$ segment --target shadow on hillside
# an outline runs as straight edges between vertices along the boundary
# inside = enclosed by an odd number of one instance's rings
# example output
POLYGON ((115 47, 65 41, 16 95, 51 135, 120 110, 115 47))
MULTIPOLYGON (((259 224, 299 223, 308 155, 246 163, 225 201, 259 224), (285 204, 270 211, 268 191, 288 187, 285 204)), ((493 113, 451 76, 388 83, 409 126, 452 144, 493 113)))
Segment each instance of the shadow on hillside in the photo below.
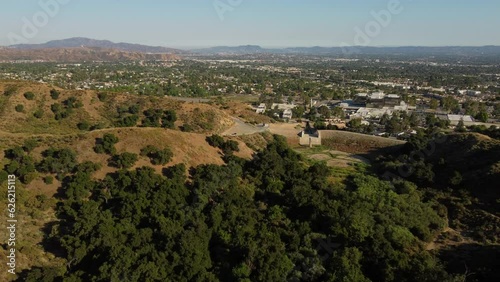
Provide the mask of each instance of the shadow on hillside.
POLYGON ((53 239, 50 235, 54 232, 58 231, 53 229, 59 229, 58 222, 54 221, 46 223, 41 230, 44 234, 44 238, 40 244, 46 252, 48 252, 59 258, 66 258, 66 253, 57 240, 53 239))
POLYGON ((404 146, 404 144, 400 144, 402 145, 396 145, 387 147, 371 149, 365 153, 360 154, 356 154, 371 161, 375 161, 378 157, 392 155, 397 155, 402 152, 402 150, 404 146))
POLYGON ((497 270, 500 265, 500 245, 493 245, 465 244, 458 246, 453 246, 440 251, 438 255, 444 264, 448 272, 464 275, 467 272, 467 281, 500 281, 500 271, 497 270))

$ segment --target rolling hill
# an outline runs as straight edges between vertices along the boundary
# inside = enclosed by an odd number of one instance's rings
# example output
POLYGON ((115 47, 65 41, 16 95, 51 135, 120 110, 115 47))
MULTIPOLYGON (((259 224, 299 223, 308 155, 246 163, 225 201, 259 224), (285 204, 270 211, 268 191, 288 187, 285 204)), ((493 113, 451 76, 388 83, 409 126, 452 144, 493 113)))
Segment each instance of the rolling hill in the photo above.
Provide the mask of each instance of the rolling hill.
MULTIPOLYGON (((170 161, 164 165, 153 165, 147 156, 140 156, 132 169, 148 166, 153 168, 157 174, 162 174, 165 169, 182 163, 189 167, 208 164, 219 165, 224 164, 223 155, 220 149, 210 146, 205 140, 208 135, 220 132, 231 126, 233 121, 229 116, 215 107, 205 104, 186 103, 158 97, 142 97, 108 92, 105 100, 94 91, 82 91, 66 90, 48 85, 21 81, 0 81, 0 168, 4 168, 8 161, 4 150, 23 145, 27 140, 36 140, 38 144, 37 148, 30 152, 29 157, 37 163, 44 158, 42 153, 50 147, 61 149, 68 148, 75 152, 79 163, 90 161, 101 166, 94 174, 95 179, 101 179, 119 169, 109 166, 110 156, 102 154, 97 154, 94 150, 97 140, 105 134, 112 134, 120 140, 115 146, 118 154, 126 152, 140 155, 140 150, 149 145, 159 148, 169 147, 173 155, 170 161), (178 117, 173 129, 133 126, 135 127, 115 127, 118 108, 130 107, 138 104, 142 110, 137 113, 143 119, 142 111, 151 108, 176 111, 178 117), (73 98, 78 104, 67 117, 57 121, 52 110, 55 104, 64 105, 73 98), (99 129, 91 130, 80 130, 77 125, 83 121, 87 121, 91 124, 99 125, 99 129), (191 123, 191 132, 181 132, 178 127, 191 123), (38 119, 34 115, 38 110, 43 113, 38 119), (58 98, 50 92, 54 90, 59 93, 58 98), (22 110, 16 109, 17 105, 24 105, 22 110), (29 91, 35 96, 23 95, 29 91)), ((21 207, 17 214, 19 221, 23 223, 19 239, 17 258, 19 269, 24 269, 37 265, 58 265, 61 261, 51 253, 46 251, 42 243, 44 236, 44 230, 49 222, 55 219, 55 208, 56 196, 60 191, 61 183, 55 175, 47 175, 36 172, 29 184, 18 183, 17 190, 18 200, 16 204, 21 207), (38 201, 43 198, 44 206, 34 206, 30 204, 38 201), (47 182, 46 177, 51 177, 51 182, 47 182)), ((238 139, 232 139, 238 142, 239 150, 235 155, 249 160, 254 152, 238 139)), ((8 273, 4 272, 0 274, 0 281, 9 281, 8 273)), ((6 256, 6 249, 0 248, 0 254, 6 256)))
MULTIPOLYGON (((108 93, 106 99, 99 99, 97 91, 86 91, 66 90, 37 83, 13 81, 0 81, 0 151, 16 144, 22 144, 23 140, 33 137, 39 138, 48 144, 64 144, 72 146, 72 140, 78 136, 80 141, 94 142, 98 132, 124 132, 125 128, 116 126, 120 119, 119 109, 128 108, 136 104, 140 110, 137 114, 139 119, 138 125, 129 128, 136 133, 129 138, 157 140, 157 137, 144 137, 154 135, 167 136, 166 140, 172 140, 172 146, 184 146, 178 151, 180 155, 190 156, 185 150, 191 150, 199 145, 201 149, 198 156, 193 156, 192 160, 198 164, 204 160, 209 163, 213 162, 217 163, 221 160, 216 150, 211 150, 204 140, 207 135, 219 133, 232 126, 233 122, 230 116, 217 108, 206 104, 200 104, 186 103, 165 98, 132 96, 118 93, 108 93), (140 127, 141 120, 145 118, 143 112, 149 109, 174 110, 178 116, 173 129, 153 128, 140 127), (57 121, 52 109, 55 104, 62 105, 67 104, 69 99, 73 99, 82 105, 72 109, 70 115, 57 121), (83 121, 96 126, 95 130, 91 131, 78 129, 78 124, 83 121), (50 93, 53 89, 61 93, 57 99, 51 97, 50 93), (29 100, 24 97, 25 92, 34 92, 34 98, 29 100), (182 132, 178 129, 189 124, 190 132, 182 132), (23 111, 15 111, 16 105, 23 105, 23 111), (38 110, 43 114, 38 118, 33 115, 38 110), (181 145, 193 142, 190 146, 181 145), (5 95, 10 90, 11 94, 5 95)), ((250 155, 243 149, 243 154, 250 155)), ((139 141, 136 146, 143 145, 139 141)), ((126 137, 123 142, 128 142, 126 137)))

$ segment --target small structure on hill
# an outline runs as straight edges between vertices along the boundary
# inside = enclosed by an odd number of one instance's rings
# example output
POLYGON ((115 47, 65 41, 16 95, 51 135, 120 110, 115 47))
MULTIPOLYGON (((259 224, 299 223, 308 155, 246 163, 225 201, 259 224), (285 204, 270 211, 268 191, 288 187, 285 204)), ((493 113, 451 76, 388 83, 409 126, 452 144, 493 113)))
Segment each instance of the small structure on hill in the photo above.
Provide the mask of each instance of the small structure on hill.
POLYGON ((307 146, 311 147, 316 146, 321 146, 321 132, 317 130, 317 129, 310 126, 309 122, 308 122, 305 129, 299 133, 300 138, 299 139, 299 144, 302 146, 307 146))

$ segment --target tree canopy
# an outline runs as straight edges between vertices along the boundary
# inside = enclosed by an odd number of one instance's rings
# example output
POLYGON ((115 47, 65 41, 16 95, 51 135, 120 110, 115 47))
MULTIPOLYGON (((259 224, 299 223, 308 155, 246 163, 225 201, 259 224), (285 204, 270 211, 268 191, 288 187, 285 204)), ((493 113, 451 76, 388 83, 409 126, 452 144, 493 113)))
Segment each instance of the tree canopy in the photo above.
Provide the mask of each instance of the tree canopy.
MULTIPOLYGON (((424 250, 423 243, 429 240, 446 224, 413 184, 405 184, 406 189, 400 189, 374 176, 360 172, 342 182, 332 181, 332 170, 323 163, 309 163, 288 147, 284 139, 278 136, 249 162, 227 157, 225 165, 202 165, 191 169, 189 182, 183 167, 175 166, 166 170, 165 176, 156 174, 152 168, 144 167, 132 171, 122 170, 109 174, 102 180, 91 179, 91 171, 78 166, 73 174, 65 178, 62 186, 63 196, 57 212, 60 221, 52 230, 50 239, 59 243, 66 253, 67 267, 59 269, 35 268, 24 275, 32 281, 44 276, 75 281, 110 281, 127 279, 133 281, 403 281, 455 281, 442 268, 437 259, 424 250)), ((154 154, 158 150, 150 146, 143 149, 142 155, 154 154)))

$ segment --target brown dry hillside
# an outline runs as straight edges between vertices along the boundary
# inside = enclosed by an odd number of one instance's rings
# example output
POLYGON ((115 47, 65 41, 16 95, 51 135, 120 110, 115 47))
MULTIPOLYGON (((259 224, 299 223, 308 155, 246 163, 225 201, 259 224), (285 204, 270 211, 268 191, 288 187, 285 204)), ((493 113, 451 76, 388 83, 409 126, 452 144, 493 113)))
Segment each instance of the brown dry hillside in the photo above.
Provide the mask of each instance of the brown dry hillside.
POLYGON ((331 149, 354 154, 368 154, 371 152, 377 151, 381 149, 389 150, 391 148, 395 149, 406 143, 404 141, 368 135, 344 131, 335 131, 325 130, 321 132, 323 141, 322 142, 323 144, 331 149))
POLYGON ((140 119, 144 118, 142 111, 149 109, 176 110, 178 119, 176 125, 177 127, 189 124, 192 132, 211 134, 223 132, 232 125, 233 121, 229 115, 215 107, 205 104, 186 103, 162 97, 140 96, 118 93, 108 93, 105 101, 99 101, 97 91, 66 90, 44 84, 40 84, 28 82, 8 81, 0 81, 0 132, 36 134, 56 134, 60 135, 80 133, 76 125, 84 120, 93 125, 99 124, 101 128, 107 128, 114 127, 119 116, 117 110, 121 107, 129 107, 133 105, 139 105, 141 109, 139 115, 140 119), (61 104, 72 96, 82 103, 83 107, 74 109, 72 114, 67 118, 57 121, 54 114, 51 110, 51 106, 56 103, 61 104), (23 94, 29 91, 35 93, 35 100, 27 100, 23 94), (60 96, 55 100, 50 95, 50 91, 54 88, 60 92, 60 96), (40 118, 33 117, 36 111, 42 111, 44 115, 40 118), (14 109, 18 105, 23 105, 23 112, 18 112, 14 109), (3 93, 7 91, 12 93, 7 96, 3 93))
POLYGON ((224 103, 219 107, 227 113, 232 116, 238 117, 243 120, 249 123, 256 124, 268 123, 272 123, 274 121, 270 117, 261 114, 257 114, 253 108, 250 105, 243 103, 232 101, 224 103))
MULTIPOLYGON (((41 153, 50 146, 61 148, 71 148, 77 152, 79 162, 90 161, 100 163, 103 168, 94 175, 98 178, 102 178, 108 173, 116 171, 118 169, 108 167, 107 163, 111 156, 95 153, 93 149, 96 143, 96 139, 102 137, 105 133, 110 133, 118 137, 119 141, 115 146, 118 154, 126 152, 134 153, 139 155, 142 148, 152 145, 158 148, 171 148, 174 155, 172 161, 164 166, 154 166, 150 163, 148 158, 140 156, 138 161, 132 169, 144 166, 150 166, 156 169, 157 173, 162 173, 162 168, 182 163, 189 167, 193 167, 204 164, 223 164, 221 151, 208 145, 203 134, 188 133, 172 130, 167 130, 156 128, 114 128, 93 131, 86 134, 69 135, 64 137, 48 136, 38 138, 43 145, 38 148, 34 151, 34 156, 41 160, 41 153)), ((248 148, 243 142, 239 142, 240 152, 236 152, 235 155, 240 157, 250 159, 254 151, 248 148)))
MULTIPOLYGON (((167 166, 182 163, 189 167, 204 164, 222 164, 221 151, 208 145, 205 139, 208 135, 215 134, 225 130, 233 124, 232 118, 216 108, 206 104, 185 103, 161 97, 147 97, 116 93, 108 93, 107 98, 101 101, 95 91, 66 90, 43 84, 18 81, 0 81, 0 169, 9 161, 4 158, 4 150, 21 145, 28 139, 37 139, 40 145, 33 153, 36 160, 40 160, 42 152, 49 147, 62 148, 70 148, 76 151, 80 162, 89 161, 100 163, 103 168, 94 176, 101 177, 116 170, 108 166, 109 156, 95 154, 93 150, 96 140, 106 133, 111 133, 117 136, 120 141, 116 146, 118 153, 129 152, 139 154, 140 150, 149 144, 159 148, 169 147, 173 152, 174 158, 167 166), (135 127, 118 128, 114 126, 116 122, 117 108, 128 107, 140 104, 141 111, 149 108, 167 110, 174 110, 177 114, 176 131, 159 128, 140 127, 140 120, 135 127), (57 121, 50 107, 56 103, 62 104, 71 97, 76 98, 82 105, 71 113, 69 117, 57 121), (79 130, 77 125, 83 121, 88 121, 91 125, 99 124, 103 128, 90 131, 79 130), (192 133, 181 132, 178 127, 190 124, 192 133), (60 92, 58 99, 53 99, 49 93, 53 88, 60 92), (27 99, 23 94, 32 91, 36 96, 31 100, 27 99), (35 118, 33 114, 38 110, 43 110, 42 118, 35 118), (24 105, 22 113, 15 110, 16 105, 24 105)), ((40 175, 26 188, 51 197, 59 186, 57 182, 51 185, 44 184, 42 179, 45 175, 40 175)), ((254 152, 242 141, 238 140, 240 149, 235 155, 245 158, 250 158, 254 152)), ((147 158, 141 157, 135 167, 151 165, 147 158)), ((155 166, 160 174, 164 166, 155 166)), ((141 119, 145 117, 139 113, 141 119)))
MULTIPOLYGON (((127 151, 137 153, 146 145, 169 146, 174 152, 173 164, 182 162, 189 166, 193 166, 210 163, 221 164, 222 160, 219 151, 209 146, 205 140, 207 135, 216 134, 224 131, 234 123, 233 119, 226 113, 211 105, 181 102, 162 97, 150 97, 108 92, 106 98, 100 100, 97 92, 91 91, 66 90, 44 84, 21 81, 0 81, 0 158, 0 167, 7 161, 3 158, 4 150, 23 143, 27 138, 35 138, 41 141, 41 150, 50 146, 74 148, 78 153, 81 161, 88 160, 98 161, 106 168, 106 159, 93 153, 92 149, 96 138, 107 132, 115 134, 122 140, 118 145, 118 149, 122 152, 127 151), (140 128, 141 120, 145 117, 141 112, 147 109, 174 110, 177 115, 176 130, 168 130, 161 128, 140 128), (127 108, 134 105, 140 105, 139 121, 135 127, 119 128, 115 126, 119 119, 118 108, 127 108), (75 109, 67 118, 56 120, 51 108, 55 104, 62 104, 70 98, 74 98, 81 103, 81 107, 75 109), (89 131, 80 130, 77 125, 83 121, 87 121, 90 125, 99 125, 100 129, 89 131), (52 89, 59 91, 60 95, 55 99, 49 94, 52 89), (181 132, 178 128, 189 125, 190 133, 181 132), (27 92, 34 92, 34 98, 30 100, 23 95, 27 92), (37 118, 33 115, 37 111, 43 112, 42 117, 37 118), (23 111, 16 111, 16 105, 23 105, 23 111)), ((239 140, 241 152, 236 155, 249 159, 254 152, 239 140)), ((141 160, 137 165, 146 165, 145 160, 141 160)))
MULTIPOLYGON (((221 151, 207 144, 206 136, 223 131, 233 124, 232 117, 215 107, 209 105, 180 102, 161 97, 152 97, 136 96, 118 93, 108 93, 107 98, 100 100, 96 91, 63 90, 49 85, 18 81, 0 81, 0 169, 9 162, 4 156, 4 150, 22 145, 27 139, 35 138, 40 146, 29 154, 37 162, 42 161, 42 152, 50 147, 73 149, 77 154, 79 162, 90 161, 101 164, 102 168, 93 175, 97 178, 101 178, 117 169, 108 166, 109 155, 95 154, 94 149, 97 138, 102 138, 104 134, 111 133, 118 137, 119 141, 115 146, 118 153, 128 152, 138 154, 142 148, 151 145, 161 149, 167 147, 173 152, 173 159, 164 166, 153 166, 148 158, 140 156, 134 167, 151 166, 160 174, 164 168, 181 163, 189 167, 205 164, 223 164, 221 151), (117 117, 117 107, 129 107, 133 105, 140 105, 142 109, 139 113, 140 119, 144 118, 142 111, 150 108, 175 111, 177 115, 176 129, 137 127, 114 128, 117 117), (50 107, 56 103, 61 104, 71 97, 76 98, 82 105, 74 110, 67 118, 57 121, 50 107), (100 124, 104 128, 91 131, 78 130, 77 124, 85 120, 92 124, 100 124), (54 100, 50 95, 50 91, 54 88, 60 92, 60 96, 54 100), (181 132, 178 127, 190 124, 191 132, 181 132), (31 100, 25 98, 25 92, 33 92, 36 96, 31 100), (44 115, 40 118, 33 117, 36 110, 42 110, 44 115), (17 105, 23 105, 23 109, 20 113, 15 109, 17 105)), ((37 266, 61 266, 63 262, 50 252, 46 252, 42 243, 45 235, 43 231, 52 228, 46 224, 55 221, 56 195, 62 184, 53 176, 53 183, 48 184, 43 180, 48 175, 37 172, 33 181, 26 185, 19 182, 16 191, 18 209, 17 214, 19 225, 17 248, 17 271, 37 266)), ((242 141, 234 138, 239 144, 240 151, 235 155, 249 160, 254 152, 242 141)), ((0 281, 9 281, 15 278, 4 271, 0 273, 0 281)), ((0 256, 7 257, 7 249, 2 245, 0 256)), ((0 198, 0 206, 5 207, 7 196, 0 198)), ((5 232, 0 232, 0 241, 6 242, 5 232)), ((6 222, 6 213, 1 213, 0 221, 6 222)))

